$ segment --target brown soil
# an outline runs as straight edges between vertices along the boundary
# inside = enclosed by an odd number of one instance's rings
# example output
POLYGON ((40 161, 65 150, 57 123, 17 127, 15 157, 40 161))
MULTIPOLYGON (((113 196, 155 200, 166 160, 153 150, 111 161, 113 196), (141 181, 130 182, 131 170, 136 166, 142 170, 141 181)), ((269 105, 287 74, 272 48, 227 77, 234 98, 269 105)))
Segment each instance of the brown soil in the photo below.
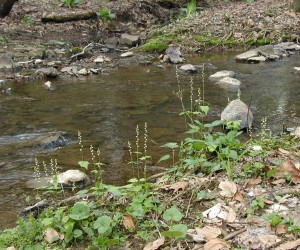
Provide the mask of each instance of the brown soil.
POLYGON ((80 4, 70 8, 61 4, 58 0, 45 0, 35 1, 19 0, 14 6, 9 16, 1 20, 0 27, 2 35, 10 41, 18 41, 23 43, 40 41, 57 40, 70 41, 75 45, 84 44, 94 41, 100 42, 106 38, 126 32, 133 34, 139 34, 144 43, 145 39, 160 27, 169 23, 162 31, 178 34, 179 29, 183 39, 180 43, 187 51, 194 51, 201 45, 194 39, 194 35, 217 37, 221 39, 235 38, 240 41, 251 38, 256 39, 263 37, 278 41, 289 40, 299 42, 300 34, 300 14, 292 11, 291 6, 292 0, 261 0, 249 5, 243 1, 206 1, 215 5, 210 7, 203 1, 198 1, 199 11, 204 7, 209 7, 193 16, 175 23, 177 14, 187 1, 172 0, 167 1, 157 0, 152 1, 142 0, 119 0, 98 2, 98 0, 84 1, 80 4), (97 12, 102 6, 107 8, 116 15, 116 20, 105 22, 98 18, 62 23, 43 23, 41 18, 51 15, 58 16, 76 13, 97 12), (30 25, 26 22, 25 18, 34 21, 30 25))

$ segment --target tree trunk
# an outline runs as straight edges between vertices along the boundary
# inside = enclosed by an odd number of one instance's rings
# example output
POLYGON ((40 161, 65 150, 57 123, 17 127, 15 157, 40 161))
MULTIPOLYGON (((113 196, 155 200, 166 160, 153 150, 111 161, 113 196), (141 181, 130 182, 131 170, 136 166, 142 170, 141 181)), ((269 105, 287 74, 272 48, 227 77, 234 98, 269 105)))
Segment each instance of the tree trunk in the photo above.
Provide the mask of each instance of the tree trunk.
POLYGON ((293 0, 293 8, 295 12, 300 12, 300 0, 293 0))
POLYGON ((10 11, 15 1, 16 0, 0 0, 0 17, 4 17, 9 14, 10 11))

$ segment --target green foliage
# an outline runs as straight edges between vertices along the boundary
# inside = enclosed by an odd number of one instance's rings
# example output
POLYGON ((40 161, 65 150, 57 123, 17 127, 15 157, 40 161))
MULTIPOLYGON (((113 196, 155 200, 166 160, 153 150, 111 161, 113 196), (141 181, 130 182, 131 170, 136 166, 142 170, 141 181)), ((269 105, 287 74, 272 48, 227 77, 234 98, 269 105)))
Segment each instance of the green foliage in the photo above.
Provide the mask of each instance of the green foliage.
POLYGON ((22 23, 26 24, 27 25, 31 25, 35 22, 34 21, 31 17, 23 16, 21 19, 22 23))
POLYGON ((0 33, 0 45, 1 45, 7 42, 6 38, 2 35, 0 33))
POLYGON ((264 198, 265 197, 257 197, 251 202, 250 206, 251 207, 247 209, 246 212, 248 214, 254 215, 257 211, 265 207, 264 198))
POLYGON ((43 249, 37 243, 41 241, 43 238, 43 228, 42 224, 32 216, 31 215, 28 219, 24 219, 20 218, 18 221, 18 224, 15 228, 11 229, 4 230, 0 235, 0 249, 5 249, 10 246, 13 246, 19 249, 24 249, 28 247, 33 250, 33 246, 34 246, 38 247, 35 249, 43 249))
POLYGON ((97 13, 98 16, 104 21, 109 21, 115 19, 116 15, 110 12, 110 10, 104 7, 102 7, 97 13))
POLYGON ((163 214, 163 216, 164 220, 169 221, 174 221, 179 222, 183 218, 183 214, 181 213, 179 209, 174 206, 166 210, 163 214))
POLYGON ((182 8, 180 13, 179 18, 189 17, 194 14, 196 13, 197 7, 196 0, 192 0, 187 4, 186 8, 182 8))
POLYGON ((74 7, 82 2, 82 0, 59 0, 62 4, 68 6, 69 8, 74 7))
POLYGON ((184 40, 178 36, 176 36, 169 34, 164 34, 166 35, 161 35, 154 38, 152 38, 138 48, 138 50, 145 51, 157 51, 161 52, 168 48, 169 44, 170 44, 173 42, 184 40))

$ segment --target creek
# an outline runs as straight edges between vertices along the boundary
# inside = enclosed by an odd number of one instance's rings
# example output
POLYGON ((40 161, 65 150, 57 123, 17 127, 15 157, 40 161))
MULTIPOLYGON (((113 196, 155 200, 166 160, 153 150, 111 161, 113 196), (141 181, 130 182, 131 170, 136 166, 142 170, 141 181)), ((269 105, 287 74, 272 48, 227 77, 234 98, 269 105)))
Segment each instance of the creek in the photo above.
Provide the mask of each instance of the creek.
MULTIPOLYGON (((37 193, 25 188, 25 182, 33 178, 35 158, 40 162, 44 161, 49 165, 50 159, 57 159, 60 172, 70 169, 80 169, 77 163, 81 158, 78 142, 77 133, 81 131, 84 147, 84 156, 87 161, 92 158, 88 147, 92 144, 95 149, 100 148, 102 160, 105 164, 103 178, 104 182, 119 185, 123 184, 132 177, 132 170, 129 164, 128 139, 134 147, 136 139, 136 126, 139 125, 141 141, 144 133, 144 122, 148 124, 148 154, 153 156, 153 166, 164 153, 159 145, 180 139, 185 131, 185 123, 183 118, 179 116, 181 105, 174 93, 177 89, 175 65, 164 64, 160 67, 154 64, 149 66, 135 65, 115 69, 109 74, 101 74, 97 76, 61 78, 52 81, 55 91, 49 91, 43 86, 44 80, 29 82, 11 82, 5 84, 5 88, 12 88, 12 93, 8 95, 2 93, 0 97, 1 132, 0 137, 0 218, 0 228, 6 228, 15 225, 17 211, 25 206, 25 197, 37 193), (54 149, 44 149, 38 146, 28 145, 26 142, 37 136, 54 131, 65 131, 68 145, 54 149)), ((299 75, 293 73, 293 67, 299 67, 300 53, 278 61, 255 64, 237 63, 234 59, 236 52, 213 53, 190 57, 186 61, 193 64, 211 63, 218 69, 205 69, 205 100, 211 108, 210 119, 218 119, 229 100, 236 99, 237 93, 229 92, 208 81, 207 77, 219 70, 232 70, 238 73, 237 78, 242 81, 241 98, 247 104, 251 103, 251 109, 255 118, 254 128, 259 128, 261 117, 268 117, 268 126, 274 133, 278 133, 284 124, 288 127, 294 127, 300 124, 300 100, 299 75)), ((186 104, 189 108, 190 75, 179 73, 180 84, 185 91, 186 104)), ((202 85, 201 72, 193 75, 194 90, 202 85)), ((157 168, 150 168, 150 173, 158 172, 157 168)))

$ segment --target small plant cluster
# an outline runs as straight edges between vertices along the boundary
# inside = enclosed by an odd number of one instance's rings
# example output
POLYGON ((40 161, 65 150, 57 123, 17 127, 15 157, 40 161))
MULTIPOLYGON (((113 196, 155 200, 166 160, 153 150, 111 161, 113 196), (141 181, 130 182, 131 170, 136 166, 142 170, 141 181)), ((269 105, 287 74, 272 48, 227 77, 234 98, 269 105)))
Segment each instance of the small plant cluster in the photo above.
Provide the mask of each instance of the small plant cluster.
POLYGON ((58 0, 64 5, 65 5, 70 8, 74 7, 82 3, 82 0, 58 0))

